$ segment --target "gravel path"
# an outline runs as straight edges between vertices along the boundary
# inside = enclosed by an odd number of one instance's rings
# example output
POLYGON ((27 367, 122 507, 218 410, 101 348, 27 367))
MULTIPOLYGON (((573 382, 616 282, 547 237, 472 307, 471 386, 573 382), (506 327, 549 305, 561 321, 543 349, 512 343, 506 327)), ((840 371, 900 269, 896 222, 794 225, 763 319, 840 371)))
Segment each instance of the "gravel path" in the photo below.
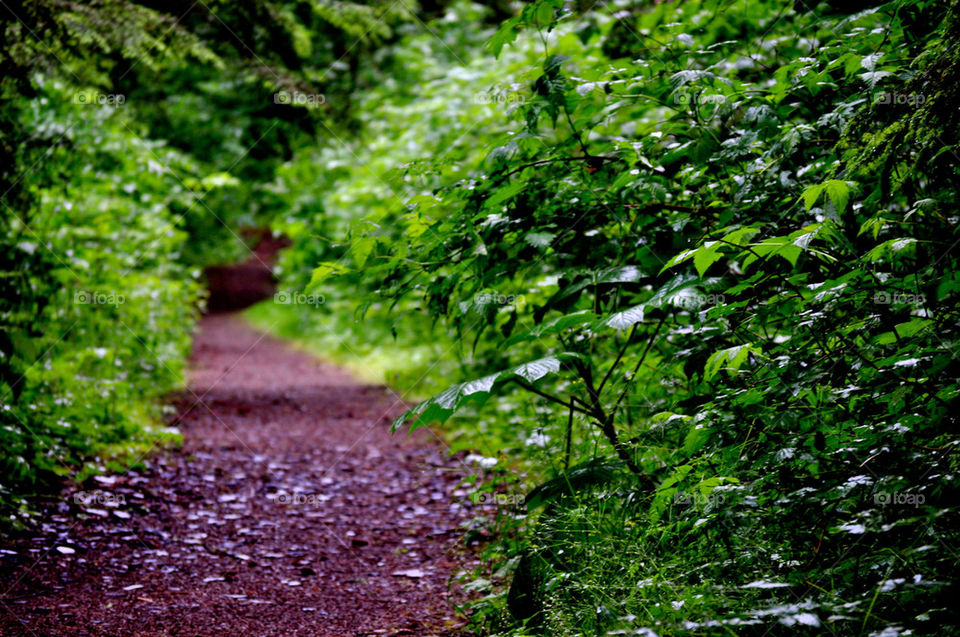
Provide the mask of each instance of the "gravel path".
POLYGON ((459 526, 468 517, 456 489, 462 474, 458 460, 448 457, 429 432, 389 435, 389 423, 404 407, 386 388, 359 384, 343 372, 249 328, 235 315, 212 315, 202 321, 191 362, 191 386, 181 402, 177 425, 185 435, 182 448, 151 455, 143 469, 97 480, 78 493, 70 490, 45 505, 43 531, 26 537, 5 539, 0 546, 0 635, 244 635, 367 635, 446 634, 458 631, 447 585, 461 558, 455 554, 459 526))

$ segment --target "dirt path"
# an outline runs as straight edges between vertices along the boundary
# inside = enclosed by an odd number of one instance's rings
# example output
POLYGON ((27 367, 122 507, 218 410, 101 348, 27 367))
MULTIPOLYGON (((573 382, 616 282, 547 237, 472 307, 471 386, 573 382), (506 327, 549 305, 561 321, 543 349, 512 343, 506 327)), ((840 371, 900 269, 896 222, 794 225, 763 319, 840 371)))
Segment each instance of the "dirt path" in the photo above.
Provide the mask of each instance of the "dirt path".
POLYGON ((191 392, 186 394, 178 424, 184 435, 183 448, 150 457, 145 469, 98 481, 99 492, 66 493, 46 508, 42 534, 4 542, 0 575, 0 635, 244 635, 355 635, 438 634, 454 631, 457 624, 448 596, 448 581, 456 566, 457 527, 467 515, 454 491, 462 474, 429 433, 410 437, 388 434, 390 420, 404 408, 387 389, 358 384, 343 373, 249 328, 233 315, 205 317, 192 356, 191 392))

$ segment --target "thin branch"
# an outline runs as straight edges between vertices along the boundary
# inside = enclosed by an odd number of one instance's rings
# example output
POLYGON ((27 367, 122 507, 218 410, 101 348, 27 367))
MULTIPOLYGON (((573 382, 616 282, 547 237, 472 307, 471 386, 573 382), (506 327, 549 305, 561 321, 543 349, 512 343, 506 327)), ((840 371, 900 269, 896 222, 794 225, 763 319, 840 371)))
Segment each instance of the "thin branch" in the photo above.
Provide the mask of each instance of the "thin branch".
POLYGON ((582 156, 552 158, 544 159, 531 162, 524 164, 505 173, 501 177, 505 178, 522 171, 526 168, 560 162, 588 161, 592 161, 596 160, 610 162, 618 161, 619 162, 626 161, 618 157, 586 155, 582 156))
POLYGON ((589 416, 594 417, 594 414, 576 406, 573 402, 567 402, 557 397, 542 391, 531 385, 515 378, 511 380, 524 389, 540 396, 557 404, 559 404, 569 409, 579 411, 579 412, 589 416))
MULTIPOLYGON (((644 351, 632 372, 631 377, 635 376, 653 345, 659 332, 667 317, 665 313, 659 321, 655 330, 651 336, 644 351)), ((611 414, 615 414, 627 392, 629 388, 629 382, 624 388, 617 400, 611 413, 611 414)))
POLYGON ((634 323, 630 332, 623 346, 620 350, 615 361, 602 380, 597 390, 597 394, 601 394, 605 385, 616 368, 619 364, 627 349, 638 327, 639 323, 634 323))
POLYGON ((585 156, 591 157, 587 146, 584 142, 578 131, 574 125, 565 99, 563 105, 563 109, 565 117, 570 127, 575 138, 582 150, 585 156))

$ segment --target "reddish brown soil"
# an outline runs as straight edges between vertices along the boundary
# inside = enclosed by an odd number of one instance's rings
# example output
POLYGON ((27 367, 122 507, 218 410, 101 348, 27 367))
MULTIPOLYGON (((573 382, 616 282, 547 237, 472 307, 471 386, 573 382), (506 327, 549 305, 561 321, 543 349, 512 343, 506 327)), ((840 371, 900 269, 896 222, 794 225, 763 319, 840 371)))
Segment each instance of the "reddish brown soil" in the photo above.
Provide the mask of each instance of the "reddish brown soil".
POLYGON ((278 253, 281 249, 290 245, 290 241, 285 237, 273 237, 268 230, 250 228, 239 231, 245 241, 254 247, 249 256, 244 262, 235 264, 212 266, 205 268, 203 277, 206 282, 209 294, 206 304, 207 312, 214 313, 239 310, 250 306, 273 295, 276 287, 276 281, 272 269, 276 262, 278 253))
POLYGON ((459 627, 447 589, 459 559, 454 552, 466 513, 461 498, 453 495, 460 478, 459 465, 427 431, 414 436, 389 435, 389 422, 404 406, 385 388, 358 384, 341 371, 248 328, 234 315, 214 315, 203 319, 192 359, 191 391, 183 399, 177 424, 185 436, 182 448, 151 454, 140 469, 87 485, 88 502, 69 490, 46 506, 40 532, 4 541, 0 574, 0 635, 244 635, 378 635, 454 633, 459 627))

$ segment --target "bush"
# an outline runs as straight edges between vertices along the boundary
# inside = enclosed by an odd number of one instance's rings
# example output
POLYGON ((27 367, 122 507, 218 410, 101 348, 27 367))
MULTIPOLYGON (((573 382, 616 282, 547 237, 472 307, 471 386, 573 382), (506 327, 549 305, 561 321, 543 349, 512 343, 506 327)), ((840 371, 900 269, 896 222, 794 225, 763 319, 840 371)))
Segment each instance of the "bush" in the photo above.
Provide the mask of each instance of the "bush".
MULTIPOLYGON (((398 167, 390 183, 419 185, 400 202, 379 194, 376 207, 358 206, 350 179, 325 200, 342 201, 352 222, 337 252, 317 254, 311 287, 336 286, 334 275, 370 291, 367 308, 425 309, 444 331, 469 374, 395 423, 419 426, 459 418, 460 428, 496 429, 502 442, 539 433, 552 460, 517 443, 535 487, 526 500, 537 521, 486 516, 477 524, 503 524, 500 544, 487 553, 504 561, 499 578, 516 569, 512 594, 493 593, 478 619, 494 618, 498 607, 549 634, 592 633, 819 634, 821 630, 882 635, 928 632, 958 623, 950 604, 951 558, 941 550, 956 538, 955 418, 949 408, 958 393, 956 235, 957 141, 956 46, 960 5, 903 0, 846 14, 834 7, 787 7, 759 1, 632 4, 581 13, 557 0, 537 0, 501 26, 488 43, 494 54, 509 55, 498 82, 518 96, 503 119, 486 126, 480 110, 459 110, 451 119, 476 118, 467 146, 487 153, 462 152, 441 136, 417 163, 385 133, 377 164, 398 167), (539 45, 538 62, 513 62, 539 45)), ((461 77, 472 61, 450 63, 449 77, 461 77)))
POLYGON ((198 306, 197 274, 179 262, 186 235, 178 226, 179 212, 191 206, 197 194, 183 187, 178 179, 197 174, 197 167, 185 156, 133 133, 133 123, 115 112, 121 106, 92 103, 74 98, 85 95, 54 81, 40 81, 36 98, 25 104, 17 124, 24 135, 18 187, 28 204, 18 210, 3 208, 2 321, 2 425, 0 437, 3 506, 59 476, 83 477, 110 467, 124 469, 158 442, 177 439, 178 434, 161 426, 156 399, 182 383, 182 368, 198 306))

